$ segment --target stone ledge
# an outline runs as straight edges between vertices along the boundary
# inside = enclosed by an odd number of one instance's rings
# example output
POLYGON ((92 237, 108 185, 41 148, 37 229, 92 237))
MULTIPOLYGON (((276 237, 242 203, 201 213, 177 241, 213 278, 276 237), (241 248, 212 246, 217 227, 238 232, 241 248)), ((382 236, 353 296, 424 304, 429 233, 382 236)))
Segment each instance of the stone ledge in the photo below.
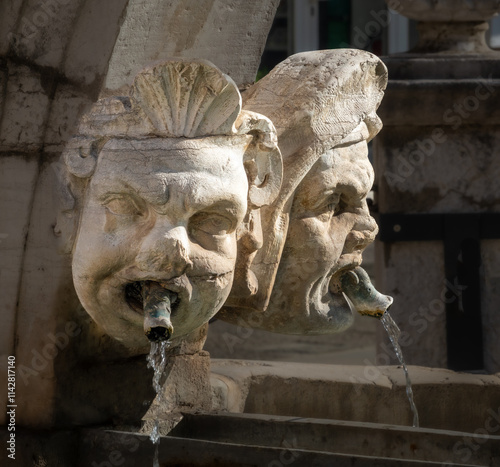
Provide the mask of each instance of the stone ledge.
MULTIPOLYGON (((403 370, 396 366, 355 366, 224 360, 212 360, 212 386, 218 385, 219 375, 222 382, 229 380, 234 383, 227 389, 228 404, 234 411, 237 406, 243 413, 264 413, 272 415, 321 418, 411 426, 412 418, 407 397, 403 370)), ((413 389, 422 427, 469 432, 482 428, 491 416, 491 411, 496 414, 500 411, 500 378, 496 375, 487 375, 459 373, 443 369, 410 366, 409 370, 413 385, 413 389), (463 400, 469 401, 465 406, 463 400)), ((217 393, 220 408, 220 386, 217 393)))
POLYGON ((383 61, 388 68, 390 80, 425 80, 434 79, 443 80, 475 78, 486 78, 492 75, 498 76, 500 72, 500 53, 492 50, 491 54, 486 55, 458 56, 431 56, 419 54, 413 54, 407 53, 381 57, 383 61))
POLYGON ((500 79, 479 79, 442 79, 390 80, 385 92, 386 96, 379 109, 378 114, 384 123, 384 127, 395 126, 437 126, 441 127, 454 126, 455 122, 454 116, 458 115, 455 106, 462 105, 464 114, 462 126, 491 126, 500 124, 500 110, 497 97, 500 93, 500 79))

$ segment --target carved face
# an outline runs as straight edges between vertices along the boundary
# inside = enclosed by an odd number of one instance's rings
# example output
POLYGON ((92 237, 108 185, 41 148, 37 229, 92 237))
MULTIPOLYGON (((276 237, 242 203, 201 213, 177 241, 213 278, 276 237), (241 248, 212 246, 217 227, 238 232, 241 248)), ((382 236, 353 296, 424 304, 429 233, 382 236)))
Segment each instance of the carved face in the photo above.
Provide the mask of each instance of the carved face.
POLYGON ((130 347, 142 347, 148 343, 143 330, 142 304, 138 290, 142 281, 154 281, 178 295, 172 310, 174 338, 184 336, 210 319, 223 304, 231 288, 236 256, 236 228, 246 213, 248 184, 243 164, 243 155, 250 137, 216 137, 185 140, 171 138, 140 140, 111 140, 102 148, 96 169, 87 189, 73 257, 73 277, 76 290, 85 309, 106 332, 130 347))
POLYGON ((278 317, 287 315, 287 321, 278 324, 284 332, 306 333, 311 330, 328 332, 345 330, 353 321, 352 312, 341 291, 338 280, 344 272, 361 264, 361 252, 373 240, 378 227, 370 215, 365 198, 373 183, 373 170, 367 156, 368 152, 366 141, 333 149, 322 155, 303 180, 296 191, 290 215, 290 224, 269 308, 278 317), (277 310, 288 311, 285 315, 277 310))

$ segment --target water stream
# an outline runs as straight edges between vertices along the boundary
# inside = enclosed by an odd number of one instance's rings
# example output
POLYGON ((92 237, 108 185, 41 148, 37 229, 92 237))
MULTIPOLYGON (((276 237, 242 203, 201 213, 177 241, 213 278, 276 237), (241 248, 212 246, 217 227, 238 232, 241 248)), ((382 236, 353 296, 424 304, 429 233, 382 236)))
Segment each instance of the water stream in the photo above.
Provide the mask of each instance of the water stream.
MULTIPOLYGON (((148 368, 152 368, 154 371, 153 382, 152 384, 157 394, 156 401, 160 407, 164 399, 161 383, 161 379, 164 372, 167 360, 166 355, 166 349, 170 346, 169 342, 164 340, 160 342, 151 342, 151 349, 147 358, 148 364, 148 368)), ((153 428, 150 435, 150 439, 155 446, 155 452, 154 456, 153 467, 159 467, 160 422, 157 414, 155 418, 153 428)))
POLYGON ((398 341, 401 331, 388 312, 386 311, 381 318, 381 321, 385 329, 394 348, 397 357, 403 368, 406 381, 406 392, 410 405, 411 410, 413 414, 413 427, 419 427, 419 418, 417 409, 414 400, 413 392, 407 366, 406 367, 401 348, 398 341))

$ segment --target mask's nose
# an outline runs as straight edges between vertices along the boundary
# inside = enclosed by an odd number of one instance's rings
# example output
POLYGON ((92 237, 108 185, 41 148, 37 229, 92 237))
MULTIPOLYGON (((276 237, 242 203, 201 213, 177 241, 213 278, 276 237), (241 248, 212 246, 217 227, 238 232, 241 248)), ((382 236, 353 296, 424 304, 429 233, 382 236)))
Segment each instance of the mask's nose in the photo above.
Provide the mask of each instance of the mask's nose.
POLYGON ((354 225, 351 231, 347 236, 344 249, 345 252, 351 252, 357 250, 361 250, 373 242, 378 231, 378 227, 373 217, 367 215, 363 216, 358 216, 354 225))
POLYGON ((142 270, 148 272, 156 272, 160 271, 164 273, 166 277, 178 277, 185 273, 192 265, 190 258, 190 242, 186 228, 183 226, 173 226, 167 221, 157 221, 155 225, 146 235, 142 241, 140 249, 136 258, 136 264, 142 270))

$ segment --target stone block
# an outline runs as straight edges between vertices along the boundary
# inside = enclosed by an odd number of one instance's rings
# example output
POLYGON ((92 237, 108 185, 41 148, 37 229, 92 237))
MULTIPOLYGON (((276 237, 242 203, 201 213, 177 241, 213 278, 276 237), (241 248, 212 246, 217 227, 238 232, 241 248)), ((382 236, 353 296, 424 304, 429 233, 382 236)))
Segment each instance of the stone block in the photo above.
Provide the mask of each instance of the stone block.
POLYGON ((6 55, 9 49, 13 35, 15 31, 15 26, 18 20, 23 2, 23 0, 12 0, 10 1, 0 3, 0 56, 6 55))
MULTIPOLYGON (((444 368, 447 364, 446 347, 446 317, 445 302, 442 297, 446 293, 453 298, 444 279, 444 265, 443 246, 441 242, 408 242, 391 244, 376 243, 376 269, 377 285, 395 299, 389 312, 402 332, 400 343, 405 361, 409 364, 444 368), (404 281, 400 279, 404 274, 404 281)), ((398 363, 387 335, 381 325, 378 332, 378 343, 376 365, 383 365, 398 363)))
MULTIPOLYGON (((2 301, 1 312, 3 325, 0 329, 0 357, 2 374, 6 374, 7 357, 14 354, 14 348, 15 328, 19 283, 22 271, 25 242, 31 211, 31 205, 38 167, 37 161, 20 156, 4 155, 0 160, 0 211, 2 215, 0 219, 0 290, 2 290, 2 301)), ((4 384, 0 389, 0 401, 6 401, 7 388, 4 384)), ((1 422, 5 417, 5 413, 0 418, 1 422)))
MULTIPOLYGON (((457 447, 465 447, 463 433, 441 430, 421 429, 417 430, 404 426, 308 418, 301 418, 259 414, 208 414, 186 415, 170 435, 178 438, 230 443, 234 445, 284 447, 316 452, 320 451, 347 455, 366 456, 385 460, 395 458, 404 459, 407 465, 414 465, 414 461, 444 462, 461 464, 472 452, 457 447)), ((479 433, 473 437, 477 443, 482 445, 480 450, 474 451, 474 460, 480 465, 489 465, 492 458, 500 457, 500 436, 479 433)), ((273 466, 291 464, 295 455, 289 452, 290 461, 273 466)), ((300 461, 300 453, 294 460, 300 461)))
MULTIPOLYGON (((458 80, 456 75, 451 74, 451 79, 434 80, 430 79, 413 80, 409 79, 390 81, 386 91, 386 95, 379 109, 380 116, 385 126, 433 126, 437 127, 471 125, 481 125, 486 122, 490 125, 500 123, 500 115, 497 104, 500 87, 500 81, 496 78, 498 71, 487 63, 483 66, 476 64, 477 71, 485 74, 472 78, 462 77, 458 80), (390 103, 397 102, 396 106, 390 103)), ((449 66, 445 63, 440 63, 442 67, 449 66)), ((462 64, 462 70, 467 69, 462 64)))
POLYGON ((59 69, 64 56, 67 45, 73 33, 74 24, 81 5, 84 0, 26 0, 24 4, 15 32, 11 38, 12 52, 16 55, 37 65, 59 69))
POLYGON ((119 35, 110 63, 106 84, 107 89, 117 89, 132 82, 135 75, 144 67, 152 62, 162 61, 169 57, 202 58, 211 61, 239 85, 253 82, 260 62, 261 54, 279 2, 275 0, 268 0, 261 2, 249 2, 245 0, 227 2, 216 0, 202 4, 197 0, 176 0, 166 4, 162 1, 131 0, 127 9, 127 14, 119 35))
POLYGON ((166 435, 182 418, 182 413, 211 410, 212 404, 212 392, 210 384, 210 355, 206 352, 202 351, 191 355, 177 355, 169 357, 165 371, 166 381, 162 388, 163 396, 157 397, 143 418, 142 433, 149 433, 153 427, 155 418, 160 420, 160 432, 166 435))
MULTIPOLYGON (((192 437, 180 438, 168 436, 161 439, 158 449, 158 461, 161 466, 191 467, 214 466, 235 467, 266 466, 271 467, 289 465, 324 467, 393 467, 410 465, 414 467, 425 466, 428 462, 411 461, 411 465, 407 460, 369 457, 364 455, 354 454, 348 455, 297 448, 286 440, 280 439, 281 446, 257 446, 257 445, 199 439, 192 437)), ((149 465, 153 463, 155 447, 146 436, 125 432, 93 429, 85 431, 80 450, 82 454, 76 467, 120 465, 124 467, 134 467, 138 465, 149 465)), ((228 432, 228 438, 233 437, 228 432)), ((214 419, 214 423, 221 422, 214 419)))
MULTIPOLYGON (((244 413, 350 421, 411 426, 412 418, 406 391, 405 376, 400 366, 302 364, 282 362, 258 362, 231 360, 212 360, 212 381, 222 378, 233 381, 232 393, 234 385, 239 389, 232 396, 241 399, 234 407, 242 407, 244 413)), ((461 373, 441 369, 410 366, 409 370, 416 404, 420 418, 420 427, 473 433, 476 429, 484 427, 493 413, 499 422, 500 396, 500 380, 499 376, 461 373)), ((494 423, 493 430, 489 434, 498 434, 498 424, 494 423)))
POLYGON ((485 367, 488 372, 500 372, 500 313, 498 313, 498 305, 500 302, 500 240, 484 240, 481 245, 482 267, 484 282, 482 293, 481 302, 483 323, 484 355, 485 367))
POLYGON ((0 123, 2 118, 3 112, 3 106, 5 101, 6 95, 6 90, 8 79, 8 70, 6 66, 4 61, 0 61, 0 116, 0 123))
POLYGON ((5 100, 0 128, 0 150, 35 151, 42 147, 47 116, 49 111, 50 99, 50 90, 44 88, 41 76, 25 66, 19 66, 11 63, 9 67, 9 74, 6 89, 5 100))
POLYGON ((52 152, 62 152, 65 144, 75 133, 79 121, 79 117, 91 106, 92 102, 86 94, 81 92, 73 86, 59 84, 56 91, 52 104, 44 141, 45 145, 45 150, 52 152))
POLYGON ((41 167, 37 182, 30 214, 23 264, 23 268, 18 295, 18 307, 16 327, 16 361, 18 368, 18 380, 17 395, 19 402, 18 420, 20 424, 33 426, 50 425, 53 419, 54 401, 57 386, 55 363, 70 357, 65 342, 69 342, 78 334, 76 319, 74 315, 76 303, 72 285, 69 259, 59 253, 59 240, 54 231, 57 209, 57 201, 53 188, 58 185, 57 172, 48 160, 41 167), (64 343, 56 343, 59 333, 65 334, 64 343))
MULTIPOLYGON (((66 58, 63 68, 64 74, 70 79, 93 87, 93 91, 96 98, 100 90, 101 79, 106 73, 115 42, 121 26, 121 17, 129 0, 121 0, 110 2, 103 2, 99 0, 86 0, 84 5, 78 14, 78 19, 73 27, 73 33, 66 52, 66 58)), ((137 30, 136 34, 141 35, 137 30)))
POLYGON ((450 212, 479 212, 487 210, 500 210, 500 194, 496 186, 496 181, 500 176, 500 130, 495 125, 481 128, 464 125, 455 129, 445 125, 437 128, 427 127, 397 127, 397 131, 391 126, 385 127, 376 141, 376 151, 384 157, 376 157, 376 171, 379 188, 379 203, 383 208, 383 213, 398 212, 433 212, 437 213, 450 212))
MULTIPOLYGON (((438 126, 386 126, 375 143, 376 155, 376 173, 378 177, 378 202, 382 213, 479 213, 500 211, 500 194, 497 183, 500 173, 499 151, 500 135, 497 124, 482 126, 471 125, 469 119, 455 114, 456 121, 443 122, 438 126)), ((454 285, 447 284, 444 278, 444 257, 443 242, 406 242, 379 245, 377 278, 385 292, 394 295, 395 300, 391 312, 401 329, 409 332, 408 347, 403 349, 406 357, 411 364, 435 366, 446 366, 446 300, 458 297, 453 292, 454 285)), ((476 303, 482 310, 485 370, 492 372, 500 370, 496 346, 500 322, 496 318, 498 292, 496 284, 498 275, 491 258, 497 258, 498 240, 483 241, 481 245, 483 264, 481 275, 483 297, 476 303)), ((470 119, 477 119, 471 112, 470 119)), ((381 332, 380 339, 385 339, 381 332)))

